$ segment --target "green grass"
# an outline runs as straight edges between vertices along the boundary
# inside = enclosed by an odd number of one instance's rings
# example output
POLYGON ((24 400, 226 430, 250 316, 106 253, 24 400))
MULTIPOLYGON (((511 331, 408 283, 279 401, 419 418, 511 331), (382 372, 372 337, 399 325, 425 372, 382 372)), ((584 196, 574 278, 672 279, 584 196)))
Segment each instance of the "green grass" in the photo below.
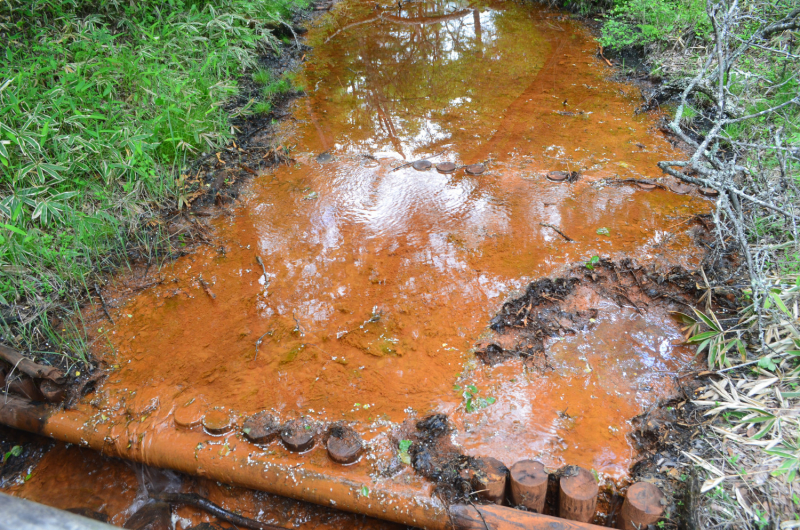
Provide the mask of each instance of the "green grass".
POLYGON ((604 24, 600 41, 603 46, 617 47, 647 44, 658 41, 680 41, 687 42, 696 37, 703 39, 709 35, 711 27, 706 11, 706 0, 616 0, 609 13, 612 17, 604 24))
POLYGON ((259 85, 263 86, 267 85, 271 83, 273 78, 273 74, 269 71, 264 69, 260 69, 252 74, 252 78, 253 82, 259 85))
POLYGON ((265 115, 269 114, 272 109, 272 104, 268 101, 262 101, 257 103, 253 107, 253 113, 257 115, 265 115))
POLYGON ((276 48, 277 42, 263 23, 279 17, 288 18, 294 10, 308 4, 308 0, 283 1, 273 0, 95 0, 5 0, 0 3, 0 249, 0 305, 33 304, 42 310, 74 296, 91 284, 89 274, 124 260, 126 246, 143 235, 141 228, 154 212, 178 206, 180 170, 200 153, 222 146, 231 138, 224 104, 237 93, 239 76, 255 67, 259 55, 276 48))

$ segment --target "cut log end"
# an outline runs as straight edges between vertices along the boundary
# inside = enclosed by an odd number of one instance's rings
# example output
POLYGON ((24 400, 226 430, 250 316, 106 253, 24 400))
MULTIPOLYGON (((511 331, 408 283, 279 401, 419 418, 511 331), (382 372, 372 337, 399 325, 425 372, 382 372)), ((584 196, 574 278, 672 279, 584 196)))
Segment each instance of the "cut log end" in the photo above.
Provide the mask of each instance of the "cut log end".
POLYGON ((328 430, 327 451, 330 458, 335 462, 342 464, 349 464, 357 461, 363 451, 363 443, 361 438, 355 430, 346 426, 335 425, 328 430))
POLYGON ((465 169, 466 173, 473 175, 478 175, 483 174, 486 168, 484 164, 474 164, 466 166, 465 169))
POLYGON ((575 466, 568 466, 560 479, 559 513, 560 517, 574 521, 587 522, 594 517, 599 490, 597 481, 592 473, 586 469, 575 466))
POLYGON ((193 400, 177 408, 173 414, 173 419, 177 427, 189 429, 202 423, 205 410, 205 404, 194 398, 193 400))
POLYGON ((508 472, 508 468, 500 461, 491 457, 476 458, 475 471, 472 477, 472 485, 474 490, 478 492, 479 496, 487 501, 497 504, 503 504, 505 498, 505 494, 508 472))
POLYGON ((441 173, 450 173, 454 172, 457 168, 456 164, 452 162, 443 162, 436 165, 437 171, 441 173))
POLYGON ((286 424, 283 428, 280 434, 281 439, 285 447, 292 452, 304 452, 310 449, 314 446, 315 440, 314 432, 312 427, 308 422, 301 420, 293 420, 286 424))
POLYGON ((47 402, 52 403, 61 403, 67 398, 66 387, 63 385, 59 385, 52 381, 44 378, 39 385, 39 389, 47 402))
POLYGON ((232 425, 230 414, 228 411, 221 409, 212 409, 205 414, 202 421, 206 431, 212 434, 225 434, 231 429, 232 425))
POLYGON ((510 489, 512 502, 517 506, 522 506, 531 511, 542 514, 545 502, 549 478, 543 464, 537 461, 529 460, 523 460, 514 464, 509 470, 510 489))
POLYGON ((249 417, 244 423, 242 430, 247 439, 255 443, 266 444, 271 442, 278 438, 282 426, 278 418, 265 410, 249 417))
POLYGON ((629 486, 621 511, 618 527, 623 530, 632 530, 645 527, 655 523, 663 516, 665 496, 658 487, 652 484, 644 482, 639 482, 629 486))

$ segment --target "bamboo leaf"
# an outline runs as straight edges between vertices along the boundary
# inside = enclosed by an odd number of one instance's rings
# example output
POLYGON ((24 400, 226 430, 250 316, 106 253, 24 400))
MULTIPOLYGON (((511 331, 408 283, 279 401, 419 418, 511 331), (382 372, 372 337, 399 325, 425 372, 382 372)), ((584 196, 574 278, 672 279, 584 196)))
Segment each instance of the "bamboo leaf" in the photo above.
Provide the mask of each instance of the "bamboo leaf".
POLYGON ((713 320, 703 313, 693 308, 693 310, 698 317, 709 327, 713 330, 719 332, 721 331, 719 327, 713 320))

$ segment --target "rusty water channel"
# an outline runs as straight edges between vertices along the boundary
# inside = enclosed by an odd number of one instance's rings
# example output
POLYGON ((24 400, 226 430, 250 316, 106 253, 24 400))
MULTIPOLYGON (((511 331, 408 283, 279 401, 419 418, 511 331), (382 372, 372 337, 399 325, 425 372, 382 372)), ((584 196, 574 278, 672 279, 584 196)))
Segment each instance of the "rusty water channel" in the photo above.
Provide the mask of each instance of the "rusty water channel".
MULTIPOLYGON (((583 466, 610 480, 624 480, 636 455, 627 437, 633 418, 673 392, 670 373, 692 361, 677 326, 663 309, 640 313, 605 300, 593 300, 600 313, 591 329, 548 341, 546 370, 533 369, 514 359, 493 367, 480 364, 470 351, 479 340, 492 337, 487 324, 504 301, 533 280, 554 275, 593 256, 692 266, 700 256, 682 220, 709 209, 710 202, 696 194, 613 184, 616 180, 661 178, 655 163, 677 155, 655 126, 657 115, 635 113, 640 94, 634 86, 610 80, 611 69, 595 57, 596 45, 586 28, 561 14, 511 2, 412 2, 377 10, 374 2, 345 0, 316 22, 306 38, 312 48, 300 77, 309 95, 298 100, 283 134, 294 163, 254 177, 237 205, 213 213, 214 242, 154 273, 164 281, 133 295, 129 287, 152 281, 137 271, 117 279, 115 296, 106 295, 116 326, 99 316, 93 327, 95 354, 112 369, 109 378, 61 423, 83 418, 80 430, 106 433, 115 455, 138 443, 145 463, 149 444, 182 443, 174 417, 187 409, 221 410, 240 426, 243 418, 267 408, 286 420, 307 416, 318 422, 348 421, 366 441, 366 455, 356 464, 338 469, 319 446, 304 454, 292 454, 276 443, 258 449, 241 438, 237 428, 218 436, 192 426, 192 442, 223 459, 229 452, 256 462, 343 474, 366 490, 402 487, 430 496, 432 487, 398 459, 392 426, 436 411, 447 414, 456 427, 453 439, 467 454, 496 457, 509 465, 522 458, 535 458, 554 468, 567 464, 583 466), (399 165, 420 159, 456 164, 452 174, 399 165), (578 172, 577 181, 554 182, 545 176, 551 171, 578 172), (481 162, 487 169, 480 175, 468 175, 461 167, 481 162)), ((137 495, 136 474, 122 465, 76 447, 59 446, 46 454, 27 482, 13 485, 5 491, 52 505, 88 504, 121 525, 137 495)), ((372 527, 378 522, 196 478, 192 484, 221 504, 260 519, 305 527, 372 527)), ((180 508, 185 521, 210 520, 189 508, 180 508)))

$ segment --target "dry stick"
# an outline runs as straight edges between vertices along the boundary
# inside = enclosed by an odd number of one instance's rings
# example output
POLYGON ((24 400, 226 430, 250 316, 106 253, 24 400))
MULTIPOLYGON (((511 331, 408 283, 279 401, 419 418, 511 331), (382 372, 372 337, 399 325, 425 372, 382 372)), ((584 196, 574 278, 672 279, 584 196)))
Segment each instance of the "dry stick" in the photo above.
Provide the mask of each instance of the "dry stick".
POLYGON ((199 282, 208 296, 213 299, 215 299, 216 295, 212 292, 208 283, 203 279, 201 274, 201 276, 199 276, 199 282))
POLYGON ((4 360, 15 367, 18 367, 20 371, 33 378, 48 379, 59 385, 65 383, 65 377, 62 371, 54 367, 41 365, 34 362, 10 347, 0 344, 0 359, 4 360))
POLYGON ((7 402, 9 393, 9 389, 12 378, 13 375, 18 366, 23 359, 20 359, 12 368, 11 372, 6 376, 6 384, 4 390, 5 402, 7 402))
POLYGON ((100 299, 102 308, 107 319, 111 322, 113 326, 115 323, 108 310, 106 303, 97 283, 94 283, 94 287, 96 292, 100 299))
POLYGON ((553 230, 563 237, 566 241, 570 242, 574 242, 574 240, 569 237, 556 227, 552 225, 545 223, 538 223, 542 226, 549 228, 553 230))
POLYGON ((253 361, 257 360, 258 351, 259 347, 262 342, 263 338, 270 333, 272 331, 268 331, 261 336, 259 338, 256 342, 255 345, 255 355, 253 361))
MULTIPOLYGON (((674 169, 670 166, 678 166, 680 167, 689 165, 688 162, 676 161, 663 161, 656 163, 663 171, 679 179, 689 183, 705 187, 720 188, 742 198, 760 206, 767 208, 792 219, 800 220, 800 217, 794 215, 772 204, 767 203, 749 195, 730 185, 717 182, 713 182, 706 179, 699 179, 683 174, 674 169)), ((695 169, 699 168, 691 166, 695 169)))
POLYGON ((265 523, 235 514, 194 493, 162 493, 153 496, 154 499, 160 501, 172 504, 180 504, 192 506, 205 511, 222 521, 227 522, 236 526, 240 526, 257 530, 285 530, 285 527, 265 523))
POLYGON ((607 66, 613 66, 613 65, 610 60, 609 60, 604 56, 603 52, 603 48, 602 45, 599 49, 600 56, 601 56, 604 61, 609 65, 607 66))
MULTIPOLYGON (((465 498, 469 504, 477 511, 485 527, 485 530, 490 530, 488 525, 481 511, 475 505, 469 497, 465 498)), ((472 492, 475 493, 477 492, 472 492)))
POLYGON ((265 266, 261 257, 257 255, 256 258, 257 263, 261 266, 264 278, 265 278, 265 287, 269 285, 269 278, 266 271, 265 266))

